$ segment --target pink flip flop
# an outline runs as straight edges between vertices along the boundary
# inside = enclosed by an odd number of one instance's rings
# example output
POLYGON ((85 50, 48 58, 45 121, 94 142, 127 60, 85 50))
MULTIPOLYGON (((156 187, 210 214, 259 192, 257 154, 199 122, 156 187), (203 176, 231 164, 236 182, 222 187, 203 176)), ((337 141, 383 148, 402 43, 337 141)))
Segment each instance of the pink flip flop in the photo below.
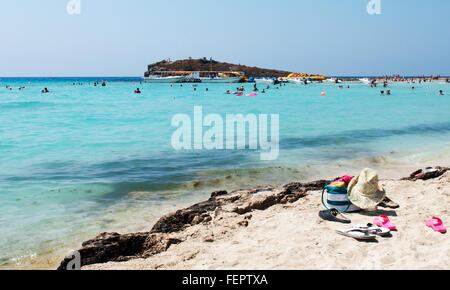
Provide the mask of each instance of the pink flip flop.
POLYGON ((390 230, 396 230, 396 226, 392 224, 389 218, 385 215, 382 215, 374 219, 374 224, 378 226, 383 228, 387 228, 390 230))
POLYGON ((434 230, 434 231, 442 233, 446 233, 447 231, 441 219, 436 217, 431 218, 433 219, 429 219, 426 221, 426 225, 434 230))

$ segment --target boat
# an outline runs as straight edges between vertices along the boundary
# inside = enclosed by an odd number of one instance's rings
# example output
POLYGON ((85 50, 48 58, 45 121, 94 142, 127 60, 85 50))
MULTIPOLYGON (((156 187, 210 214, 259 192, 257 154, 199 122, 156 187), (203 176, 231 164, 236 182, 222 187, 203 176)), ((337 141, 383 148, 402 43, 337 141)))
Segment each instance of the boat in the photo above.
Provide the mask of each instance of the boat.
POLYGON ((272 84, 272 86, 275 82, 275 80, 271 78, 257 78, 253 80, 256 82, 254 83, 265 84, 272 84))
POLYGON ((184 81, 186 79, 182 76, 173 76, 163 77, 159 75, 150 75, 152 76, 144 77, 144 82, 151 83, 179 83, 184 81))
POLYGON ((321 82, 326 79, 324 75, 314 75, 303 73, 291 73, 286 78, 288 82, 296 84, 310 84, 314 82, 321 82))
POLYGON ((144 77, 144 82, 155 83, 178 83, 182 82, 193 83, 199 82, 210 83, 233 83, 240 82, 244 77, 243 73, 237 72, 211 72, 191 71, 151 71, 149 75, 144 77))
POLYGON ((239 72, 195 72, 193 76, 194 78, 198 78, 203 83, 235 83, 240 82, 243 77, 243 74, 239 72))
POLYGON ((288 81, 289 83, 296 84, 300 84, 305 85, 311 83, 311 81, 306 80, 308 79, 300 78, 289 78, 288 81))
POLYGON ((363 79, 359 79, 359 81, 365 84, 371 84, 372 82, 370 79, 366 78, 361 78, 363 79))
POLYGON ((240 81, 242 79, 239 77, 201 77, 198 79, 200 79, 202 83, 236 83, 240 81))

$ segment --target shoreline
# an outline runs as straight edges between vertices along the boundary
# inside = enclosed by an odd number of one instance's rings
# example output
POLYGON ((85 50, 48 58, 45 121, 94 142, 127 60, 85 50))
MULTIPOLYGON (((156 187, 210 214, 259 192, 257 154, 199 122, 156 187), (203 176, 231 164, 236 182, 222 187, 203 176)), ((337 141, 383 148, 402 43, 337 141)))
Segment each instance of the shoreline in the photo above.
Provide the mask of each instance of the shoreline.
MULTIPOLYGON (((121 234, 143 232, 149 231, 153 225, 157 222, 160 217, 169 212, 198 203, 209 198, 212 191, 223 188, 231 192, 244 188, 253 188, 275 184, 274 186, 280 188, 284 185, 292 181, 300 181, 305 183, 312 182, 317 179, 330 179, 343 174, 353 175, 358 173, 361 166, 368 166, 378 171, 381 177, 395 179, 403 177, 419 167, 425 167, 432 164, 450 164, 446 153, 445 156, 440 155, 430 158, 431 156, 421 160, 415 158, 415 162, 407 163, 402 162, 398 163, 389 161, 382 158, 376 158, 367 164, 367 159, 353 164, 339 162, 330 167, 330 163, 327 168, 322 167, 316 168, 316 166, 309 167, 307 176, 299 173, 285 172, 279 176, 282 180, 273 177, 271 181, 250 182, 249 184, 236 184, 243 181, 238 179, 231 183, 219 183, 215 185, 211 184, 205 188, 200 189, 200 194, 192 193, 187 195, 181 200, 170 202, 169 206, 165 209, 158 210, 159 214, 149 214, 148 209, 143 205, 121 216, 121 222, 115 226, 111 226, 106 229, 88 233, 74 239, 70 239, 63 243, 55 241, 57 243, 52 250, 46 250, 41 253, 37 253, 32 256, 28 256, 20 257, 15 260, 11 260, 0 267, 4 269, 56 269, 65 255, 70 251, 79 248, 82 243, 96 236, 103 231, 112 232, 118 232, 121 234), (153 217, 149 220, 149 215, 153 217)), ((141 194, 146 196, 147 192, 130 192, 129 195, 136 195, 138 200, 141 194)))
MULTIPOLYGON (((282 244, 289 240, 306 240, 296 244, 300 248, 304 248, 306 252, 298 252, 299 255, 312 254, 318 240, 331 246, 330 242, 362 248, 372 248, 370 244, 359 243, 354 240, 336 235, 331 228, 345 228, 346 226, 320 220, 317 216, 318 211, 322 209, 320 203, 320 192, 324 185, 333 180, 322 180, 309 183, 291 183, 282 187, 268 186, 230 192, 222 191, 213 192, 209 200, 164 216, 156 223, 150 232, 121 235, 116 233, 104 233, 89 241, 85 242, 80 250, 83 268, 90 270, 137 269, 310 269, 311 265, 316 265, 317 269, 360 269, 341 265, 332 258, 326 259, 321 263, 312 256, 306 255, 304 261, 310 261, 304 264, 289 257, 288 252, 296 248, 286 249, 275 247, 264 239, 270 239, 276 244, 282 244), (272 253, 262 265, 258 257, 272 253), (315 226, 327 229, 327 233, 316 233, 315 226), (298 235, 291 236, 292 224, 295 224, 295 230, 298 235), (279 230, 287 237, 277 240, 279 230), (306 215, 308 219, 302 220, 302 215, 306 215), (267 234, 274 230, 274 235, 267 234), (282 263, 279 257, 284 257, 282 263), (326 261, 328 266, 323 266, 326 261)), ((445 201, 434 203, 430 197, 438 195, 447 200, 450 195, 446 188, 450 182, 450 172, 445 172, 435 179, 414 181, 384 179, 389 196, 400 203, 402 207, 398 210, 381 210, 386 214, 391 215, 402 229, 388 240, 391 247, 399 247, 408 240, 408 234, 420 239, 423 235, 440 243, 448 242, 447 235, 436 235, 423 225, 417 224, 417 229, 402 227, 408 224, 408 219, 399 219, 403 215, 410 217, 415 214, 409 211, 422 212, 420 204, 408 204, 415 199, 426 201, 424 206, 434 210, 430 215, 439 216, 444 220, 449 217, 445 201), (408 194, 400 193, 398 189, 404 189, 408 194), (396 244, 397 235, 401 240, 396 244)), ((436 265, 426 260, 419 267, 415 267, 405 262, 400 264, 394 262, 385 254, 376 265, 364 262, 362 269, 379 269, 387 267, 393 269, 410 268, 448 268, 448 263, 440 260, 436 265)), ((363 214, 348 214, 351 218, 366 224, 371 218, 363 214)), ((385 241, 380 240, 377 250, 382 250, 382 245, 385 241)), ((59 269, 64 269, 67 259, 62 262, 59 269)), ((410 245, 411 251, 416 251, 418 246, 410 245)), ((365 254, 366 261, 375 258, 365 254)), ((450 257, 450 248, 446 245, 447 253, 450 257)), ((350 251, 347 256, 354 256, 350 251)), ((420 246, 424 243, 421 239, 420 246)), ((320 252, 319 257, 324 254, 320 252)))

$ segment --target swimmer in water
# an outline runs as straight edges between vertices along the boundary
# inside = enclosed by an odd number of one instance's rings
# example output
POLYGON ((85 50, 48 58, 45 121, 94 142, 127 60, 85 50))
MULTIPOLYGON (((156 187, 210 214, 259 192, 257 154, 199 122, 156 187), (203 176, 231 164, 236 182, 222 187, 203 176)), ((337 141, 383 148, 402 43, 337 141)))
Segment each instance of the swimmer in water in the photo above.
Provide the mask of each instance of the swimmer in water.
POLYGON ((43 91, 42 89, 42 93, 49 93, 50 91, 46 88, 45 87, 43 91))
POLYGON ((261 92, 261 93, 265 93, 265 92, 264 88, 261 92))
POLYGON ((384 91, 381 91, 381 95, 384 95, 384 91))
POLYGON ((443 96, 444 95, 442 90, 440 90, 439 93, 440 96, 443 96))
POLYGON ((136 94, 141 94, 141 92, 139 88, 138 88, 133 92, 136 94))
POLYGON ((391 95, 390 90, 387 90, 387 95, 391 95))

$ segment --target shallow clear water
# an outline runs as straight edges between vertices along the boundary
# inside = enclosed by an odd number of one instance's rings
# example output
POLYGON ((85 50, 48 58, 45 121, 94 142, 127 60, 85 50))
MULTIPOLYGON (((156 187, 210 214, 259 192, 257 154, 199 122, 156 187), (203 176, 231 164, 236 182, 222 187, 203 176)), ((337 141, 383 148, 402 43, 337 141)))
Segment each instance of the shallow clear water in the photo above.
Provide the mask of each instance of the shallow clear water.
MULTIPOLYGON (((450 85, 442 83, 414 84, 415 90, 411 90, 412 84, 390 84, 391 96, 380 96, 380 89, 357 83, 346 83, 343 90, 331 84, 285 85, 278 90, 273 87, 257 97, 241 97, 223 94, 227 90, 234 90, 238 84, 198 84, 196 93, 190 84, 179 85, 159 84, 133 84, 132 78, 121 81, 112 78, 106 87, 93 87, 94 79, 0 79, 0 249, 0 267, 52 268, 71 247, 78 247, 79 243, 104 231, 128 232, 149 230, 158 217, 170 211, 206 198, 211 190, 240 188, 264 184, 280 184, 297 180, 309 180, 349 173, 356 174, 365 166, 385 171, 384 178, 399 175, 402 169, 423 165, 448 162, 450 154, 450 85), (175 130, 171 125, 172 116, 181 113, 193 116, 194 106, 202 106, 204 114, 258 114, 280 114, 280 155, 276 161, 261 161, 258 151, 175 151, 171 146, 171 136, 175 130), (140 87, 142 95, 133 94, 135 87, 140 87), (45 86, 51 94, 40 93, 45 86), (438 97, 440 88, 447 94, 438 97), (12 86, 13 90, 5 89, 6 84, 12 86), (74 87, 73 82, 84 83, 74 87)), ((245 84, 246 90, 251 92, 252 84, 245 84)))

